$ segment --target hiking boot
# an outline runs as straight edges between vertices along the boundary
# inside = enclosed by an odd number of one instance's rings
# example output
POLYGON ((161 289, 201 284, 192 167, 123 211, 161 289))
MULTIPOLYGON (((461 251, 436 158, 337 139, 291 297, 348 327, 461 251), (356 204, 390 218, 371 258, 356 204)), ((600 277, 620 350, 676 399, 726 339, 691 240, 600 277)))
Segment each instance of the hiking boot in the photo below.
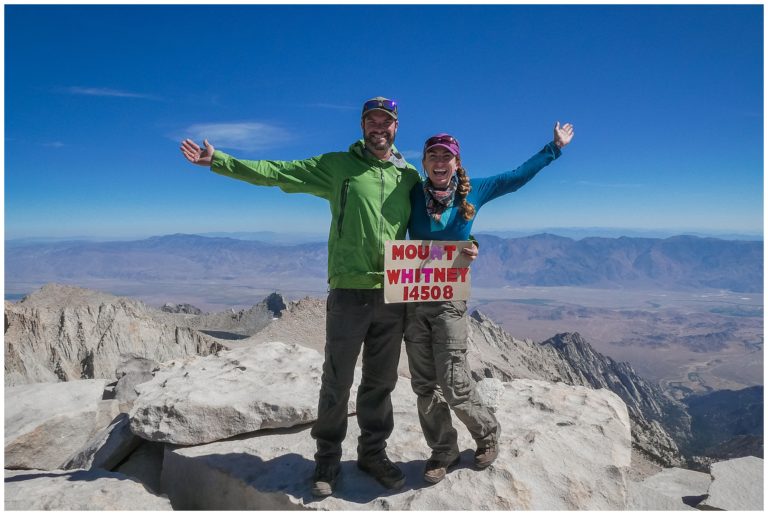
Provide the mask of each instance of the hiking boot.
POLYGON ((430 458, 425 465, 424 480, 429 483, 435 484, 438 483, 444 479, 449 469, 457 465, 460 460, 460 456, 456 456, 455 459, 449 461, 444 459, 430 458))
POLYGON ((496 459, 498 455, 498 442, 494 440, 495 441, 480 443, 474 454, 474 464, 477 469, 484 469, 491 465, 496 459))
POLYGON ((367 473, 388 489, 399 489, 405 484, 405 477, 401 470, 389 460, 385 453, 382 452, 376 456, 365 458, 359 458, 357 462, 358 468, 367 473))
POLYGON ((318 462, 316 465, 313 477, 312 494, 319 497, 324 497, 332 494, 340 472, 340 464, 335 462, 318 462))

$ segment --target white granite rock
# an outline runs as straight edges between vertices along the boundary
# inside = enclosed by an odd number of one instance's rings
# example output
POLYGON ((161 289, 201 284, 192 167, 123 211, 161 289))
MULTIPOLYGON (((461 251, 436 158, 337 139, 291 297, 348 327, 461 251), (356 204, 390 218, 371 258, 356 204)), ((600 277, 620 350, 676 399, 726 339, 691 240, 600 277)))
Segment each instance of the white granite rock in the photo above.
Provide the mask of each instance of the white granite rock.
POLYGON ((5 470, 4 503, 5 510, 41 510, 54 511, 90 510, 94 511, 113 510, 171 510, 169 499, 149 493, 144 486, 124 475, 100 470, 91 471, 77 470, 64 471, 60 470, 44 471, 33 470, 23 471, 13 471, 5 470))
POLYGON ((502 426, 499 459, 485 471, 474 471, 471 466, 474 443, 466 429, 454 418, 462 451, 461 464, 438 485, 428 486, 422 479, 424 463, 430 454, 418 422, 414 395, 407 380, 401 378, 393 395, 395 428, 387 446, 389 457, 401 466, 408 477, 404 489, 390 493, 356 467, 356 440, 359 430, 354 417, 350 417, 342 458, 342 477, 333 496, 323 499, 314 499, 309 491, 315 445, 307 427, 263 431, 205 445, 174 449, 166 445, 162 481, 175 509, 249 509, 272 510, 305 508, 327 510, 514 510, 593 510, 624 509, 627 502, 627 468, 630 464, 630 425, 626 407, 616 395, 606 390, 595 390, 533 380, 518 380, 504 384, 505 391, 496 414, 502 426))
POLYGON ((643 482, 630 481, 628 487, 628 495, 627 510, 634 511, 697 511, 696 509, 685 504, 679 500, 660 493, 645 486, 643 482))
POLYGON ((629 508, 636 510, 689 510, 704 498, 711 482, 710 474, 679 468, 669 468, 645 479, 641 482, 632 484, 630 490, 630 499, 629 508))
POLYGON ((696 507, 703 509, 710 509, 734 511, 739 510, 764 510, 763 480, 764 476, 763 469, 764 460, 760 458, 749 456, 711 464, 711 470, 712 482, 709 488, 707 499, 696 507))
POLYGON ((22 435, 34 429, 49 418, 61 415, 94 409, 97 403, 101 400, 107 381, 103 380, 82 380, 63 383, 40 383, 10 387, 6 387, 4 391, 5 409, 5 441, 6 445, 22 435))
POLYGON ((128 355, 123 355, 116 369, 115 374, 118 380, 115 386, 115 398, 122 403, 131 402, 137 398, 135 387, 140 384, 150 381, 153 377, 153 371, 160 366, 156 361, 138 356, 128 355))
POLYGON ((709 474, 681 468, 668 468, 648 478, 643 481, 643 485, 661 494, 680 501, 699 498, 693 504, 698 504, 698 501, 704 498, 711 483, 711 478, 709 474))
POLYGON ((120 413, 109 426, 97 432, 91 440, 80 450, 67 460, 62 468, 66 470, 73 469, 88 469, 99 468, 110 470, 116 466, 134 450, 140 445, 141 439, 135 436, 130 430, 130 422, 126 413, 120 413))
POLYGON ((117 400, 101 400, 106 380, 82 380, 63 383, 41 383, 7 387, 5 391, 5 468, 40 469, 47 470, 63 468, 65 463, 116 417, 119 412, 117 400))
MULTIPOLYGON (((130 413, 132 430, 136 435, 151 441, 188 445, 206 443, 265 428, 289 427, 315 421, 321 378, 323 357, 316 351, 294 344, 269 342, 259 345, 220 352, 216 355, 188 358, 156 372, 153 379, 136 387, 139 394, 130 413)), ((350 399, 350 411, 354 411, 354 399, 356 391, 354 387, 350 399)))
POLYGON ((481 401, 492 410, 494 411, 498 409, 500 400, 505 392, 504 384, 501 380, 494 378, 486 378, 476 383, 476 390, 481 401))

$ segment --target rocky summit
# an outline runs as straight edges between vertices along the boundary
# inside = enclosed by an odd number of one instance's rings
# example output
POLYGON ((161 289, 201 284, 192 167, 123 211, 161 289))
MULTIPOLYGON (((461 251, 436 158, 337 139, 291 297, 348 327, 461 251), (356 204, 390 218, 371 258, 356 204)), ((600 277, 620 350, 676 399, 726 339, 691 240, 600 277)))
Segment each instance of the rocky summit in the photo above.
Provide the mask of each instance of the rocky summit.
POLYGON ((386 447, 390 458, 407 474, 404 488, 388 492, 356 467, 355 389, 359 383, 359 370, 348 408, 349 426, 342 459, 342 478, 334 495, 318 500, 309 491, 315 448, 309 432, 316 415, 324 334, 323 301, 307 299, 280 307, 279 298, 244 311, 218 314, 167 313, 127 299, 71 287, 49 286, 18 303, 6 303, 6 374, 14 379, 5 389, 5 508, 15 510, 313 509, 326 510, 610 510, 762 509, 762 459, 751 457, 714 463, 704 472, 650 466, 643 455, 661 463, 674 459, 674 449, 664 438, 677 438, 665 415, 670 410, 656 390, 627 366, 597 353, 574 332, 539 343, 514 338, 478 311, 470 319, 470 360, 480 395, 501 421, 500 456, 492 466, 482 472, 472 469, 473 440, 457 420, 462 460, 439 485, 429 485, 421 479, 429 450, 421 432, 406 368, 393 394, 396 427, 386 447), (151 345, 146 333, 164 337, 151 345), (82 355, 94 356, 83 368, 82 355))
POLYGON ((64 381, 92 378, 112 378, 122 355, 129 354, 164 361, 189 355, 207 354, 222 348, 216 340, 198 331, 172 323, 173 316, 147 306, 137 301, 70 286, 52 284, 44 287, 16 303, 5 302, 5 386, 29 383, 64 381))

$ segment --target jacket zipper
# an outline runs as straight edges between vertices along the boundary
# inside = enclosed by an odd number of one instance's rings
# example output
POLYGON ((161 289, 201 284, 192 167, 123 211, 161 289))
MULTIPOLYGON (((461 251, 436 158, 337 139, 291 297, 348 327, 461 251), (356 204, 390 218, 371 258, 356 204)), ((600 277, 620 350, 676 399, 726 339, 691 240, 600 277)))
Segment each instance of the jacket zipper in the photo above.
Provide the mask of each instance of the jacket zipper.
MULTIPOLYGON (((382 256, 382 260, 379 264, 379 269, 383 271, 384 265, 383 261, 383 257, 385 252, 384 243, 384 230, 383 226, 384 220, 383 214, 380 214, 379 219, 379 244, 380 248, 379 251, 379 255, 382 256)), ((385 194, 385 183, 384 170, 381 166, 379 169, 380 173, 381 190, 380 191, 380 213, 383 213, 384 202, 385 194)))
POLYGON ((342 235, 342 230, 346 204, 349 186, 350 179, 348 178, 343 181, 342 186, 340 201, 340 213, 337 222, 337 227, 339 239, 342 235))

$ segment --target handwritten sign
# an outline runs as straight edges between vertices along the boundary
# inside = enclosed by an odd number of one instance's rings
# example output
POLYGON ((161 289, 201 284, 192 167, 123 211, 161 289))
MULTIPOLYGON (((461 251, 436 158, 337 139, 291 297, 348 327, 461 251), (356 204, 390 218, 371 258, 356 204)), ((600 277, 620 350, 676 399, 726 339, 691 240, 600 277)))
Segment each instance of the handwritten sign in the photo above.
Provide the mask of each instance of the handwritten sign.
POLYGON ((469 258, 460 250, 472 246, 472 241, 393 240, 385 243, 385 280, 384 291, 386 303, 421 302, 427 301, 468 300, 470 293, 470 283, 469 258))

